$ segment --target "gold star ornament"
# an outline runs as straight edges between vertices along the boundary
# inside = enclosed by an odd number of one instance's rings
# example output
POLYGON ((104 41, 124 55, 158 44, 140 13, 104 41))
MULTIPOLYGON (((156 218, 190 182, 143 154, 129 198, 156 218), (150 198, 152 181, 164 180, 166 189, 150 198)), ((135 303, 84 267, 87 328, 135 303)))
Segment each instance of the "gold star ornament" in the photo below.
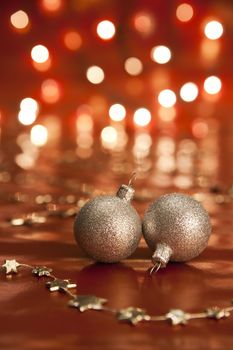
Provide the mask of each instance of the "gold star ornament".
POLYGON ((69 289, 75 288, 78 286, 74 283, 71 283, 70 280, 56 279, 55 280, 47 282, 46 285, 49 289, 52 292, 56 291, 65 292, 69 289))
POLYGON ((10 260, 5 260, 5 262, 2 266, 5 270, 7 275, 10 274, 14 273, 18 273, 17 268, 21 265, 14 259, 10 260))
POLYGON ((72 307, 78 308, 81 312, 92 309, 95 310, 99 310, 103 309, 103 304, 107 302, 107 300, 102 298, 99 298, 93 295, 78 295, 80 296, 76 296, 71 300, 69 301, 68 305, 72 307))
POLYGON ((129 307, 128 308, 122 309, 117 313, 117 319, 121 321, 125 321, 132 324, 133 325, 135 325, 140 322, 146 320, 144 321, 148 321, 152 318, 148 315, 147 315, 144 309, 129 307))

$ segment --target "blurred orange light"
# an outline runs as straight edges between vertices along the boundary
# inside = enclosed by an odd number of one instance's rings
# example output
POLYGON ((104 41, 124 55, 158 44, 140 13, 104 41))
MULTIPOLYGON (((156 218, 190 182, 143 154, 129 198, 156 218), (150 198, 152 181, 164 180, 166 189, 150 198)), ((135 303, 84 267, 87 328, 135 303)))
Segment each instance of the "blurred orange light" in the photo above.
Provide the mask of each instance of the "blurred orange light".
POLYGON ((31 51, 31 56, 32 60, 38 63, 42 63, 46 62, 49 58, 49 52, 47 48, 43 45, 37 45, 33 47, 31 51))
MULTIPOLYGON (((208 61, 217 59, 217 58, 219 55, 221 46, 219 41, 215 41, 205 38, 204 38, 201 43, 201 53, 205 63, 205 60, 209 60, 208 61)), ((209 64, 209 62, 206 63, 209 64)))
POLYGON ((76 128, 79 133, 91 133, 93 131, 94 123, 92 117, 87 113, 82 113, 77 117, 76 124, 76 128))
POLYGON ((32 64, 33 66, 37 71, 44 72, 50 69, 52 62, 51 58, 49 56, 48 60, 42 63, 39 63, 32 60, 32 64))
POLYGON ((76 31, 70 31, 66 33, 65 32, 64 39, 64 43, 66 47, 70 50, 76 51, 75 50, 79 49, 82 44, 82 40, 80 34, 76 31))
POLYGON ((209 94, 213 95, 219 93, 221 89, 222 85, 221 81, 218 77, 214 76, 209 76, 204 82, 204 90, 209 94))
POLYGON ((187 22, 191 20, 193 16, 193 9, 191 5, 187 3, 182 3, 177 7, 176 14, 177 18, 182 22, 187 22))
POLYGON ((41 0, 41 5, 44 9, 45 10, 51 12, 56 12, 56 11, 60 10, 63 5, 63 0, 41 0))
POLYGON ((105 20, 98 23, 97 28, 97 33, 100 38, 104 40, 110 40, 115 34, 115 26, 112 22, 108 20, 105 20))
POLYGON ((158 96, 158 101, 160 105, 166 108, 169 108, 175 105, 176 101, 176 95, 172 90, 168 89, 165 89, 161 91, 158 96))
POLYGON ((166 108, 161 106, 158 110, 158 114, 160 119, 165 122, 170 122, 174 120, 176 116, 176 111, 175 107, 166 108))
POLYGON ((152 17, 150 13, 142 12, 135 15, 134 22, 135 29, 143 35, 148 35, 152 33, 155 27, 155 21, 153 17, 152 17))
POLYGON ((86 76, 89 81, 93 84, 100 84, 104 80, 105 74, 104 76, 104 72, 101 67, 96 66, 92 66, 90 67, 89 67, 86 73, 86 76))
POLYGON ((61 95, 61 93, 59 85, 56 80, 50 79, 48 79, 44 81, 41 86, 41 95, 43 100, 48 103, 55 103, 60 99, 61 95))
POLYGON ((151 119, 151 114, 149 110, 145 108, 140 108, 136 110, 134 114, 134 123, 139 126, 143 126, 142 127, 146 126, 150 123, 151 119))
POLYGON ((209 128, 207 123, 203 121, 199 120, 197 120, 193 122, 192 129, 193 135, 198 138, 203 138, 207 136, 209 132, 209 128))
POLYGON ((206 24, 204 30, 205 36, 209 39, 214 40, 218 39, 222 36, 223 32, 223 27, 221 23, 217 21, 213 20, 215 21, 211 21, 206 24))
POLYGON ((124 120, 124 119, 126 115, 126 110, 124 106, 120 104, 113 104, 109 109, 109 114, 110 118, 114 121, 120 121, 124 120))
POLYGON ((127 59, 126 60, 124 66, 127 73, 134 76, 138 75, 142 72, 143 68, 142 62, 139 59, 135 57, 131 57, 127 59))
POLYGON ((11 23, 13 27, 15 27, 17 29, 24 29, 28 26, 29 22, 29 19, 27 13, 21 10, 19 10, 11 15, 10 20, 11 23))
POLYGON ((170 61, 171 57, 171 52, 169 48, 165 46, 161 45, 159 46, 155 46, 157 47, 152 48, 151 53, 151 59, 157 63, 162 64, 164 64, 170 61))

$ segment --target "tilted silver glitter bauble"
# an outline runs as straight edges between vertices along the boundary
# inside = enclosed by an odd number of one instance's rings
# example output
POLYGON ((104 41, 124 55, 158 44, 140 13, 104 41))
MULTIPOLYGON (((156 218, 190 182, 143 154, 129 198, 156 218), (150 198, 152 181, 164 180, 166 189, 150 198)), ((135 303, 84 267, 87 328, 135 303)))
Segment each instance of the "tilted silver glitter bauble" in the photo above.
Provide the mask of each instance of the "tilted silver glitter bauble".
POLYGON ((133 197, 134 193, 133 187, 122 185, 118 191, 116 196, 105 195, 96 197, 85 204, 81 209, 77 215, 74 224, 74 232, 77 243, 90 257, 97 261, 108 263, 117 262, 130 256, 136 249, 141 237, 141 220, 135 209, 130 205, 130 201, 133 197))
POLYGON ((165 267, 169 260, 180 262, 190 260, 199 255, 207 246, 211 230, 211 226, 208 213, 207 212, 202 205, 190 196, 176 193, 173 193, 162 196, 150 205, 144 216, 142 227, 144 237, 149 247, 154 253, 152 257, 153 264, 160 263, 162 267, 165 267))

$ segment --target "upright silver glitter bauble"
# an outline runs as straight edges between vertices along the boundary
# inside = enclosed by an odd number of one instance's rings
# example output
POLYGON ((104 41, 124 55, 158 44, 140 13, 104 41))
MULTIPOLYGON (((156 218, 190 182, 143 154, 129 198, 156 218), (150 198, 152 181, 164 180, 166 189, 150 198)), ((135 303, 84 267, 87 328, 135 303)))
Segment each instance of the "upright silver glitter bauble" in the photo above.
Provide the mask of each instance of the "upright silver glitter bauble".
POLYGON ((162 267, 165 267, 169 260, 180 262, 190 260, 199 255, 207 246, 211 230, 211 226, 208 214, 201 204, 190 196, 176 193, 173 193, 162 196, 150 205, 144 216, 142 227, 144 237, 149 247, 153 252, 152 261, 155 265, 158 264, 162 267))
POLYGON ((93 259, 100 262, 110 263, 117 262, 130 256, 136 249, 141 237, 141 220, 135 209, 130 205, 130 201, 133 197, 134 193, 133 187, 122 185, 119 189, 116 196, 105 195, 96 197, 85 204, 77 215, 74 224, 74 235, 79 246, 93 259))

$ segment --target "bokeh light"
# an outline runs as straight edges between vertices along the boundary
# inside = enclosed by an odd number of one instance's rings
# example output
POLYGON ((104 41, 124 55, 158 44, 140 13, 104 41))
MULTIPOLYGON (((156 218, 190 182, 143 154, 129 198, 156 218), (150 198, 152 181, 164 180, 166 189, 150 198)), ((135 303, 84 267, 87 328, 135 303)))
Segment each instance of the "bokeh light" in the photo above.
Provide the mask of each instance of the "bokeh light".
POLYGON ((81 47, 82 43, 82 39, 80 35, 77 31, 72 30, 65 33, 63 38, 64 42, 64 44, 68 49, 73 51, 77 50, 81 47))
POLYGON ((34 112, 37 112, 39 108, 38 102, 34 99, 30 97, 25 97, 27 98, 22 99, 20 103, 20 109, 23 110, 30 110, 34 112))
POLYGON ((133 117, 134 121, 134 122, 137 126, 141 126, 142 127, 146 126, 150 123, 151 119, 151 114, 149 110, 145 108, 140 108, 136 110, 133 117))
POLYGON ((176 17, 182 22, 187 22, 191 20, 193 16, 193 9, 191 5, 187 3, 183 3, 179 5, 176 10, 176 17))
POLYGON ((221 80, 216 76, 211 76, 207 78, 206 79, 204 82, 204 90, 209 94, 213 95, 219 93, 221 89, 222 85, 221 80))
POLYGON ((111 126, 106 126, 108 127, 103 128, 101 132, 101 141, 103 146, 108 149, 112 149, 116 147, 117 143, 118 136, 116 128, 115 128, 111 126))
POLYGON ((144 36, 148 36, 149 35, 154 31, 155 27, 155 20, 150 13, 144 12, 139 12, 141 13, 137 13, 134 18, 134 26, 137 31, 144 36))
POLYGON ((34 145, 39 147, 43 146, 47 143, 48 137, 48 133, 47 128, 42 125, 38 124, 34 126, 33 126, 31 130, 30 137, 31 141, 34 145))
POLYGON ((20 110, 18 114, 18 119, 21 124, 26 125, 30 125, 34 123, 37 117, 37 115, 35 111, 28 109, 30 110, 20 110))
POLYGON ((181 87, 180 92, 180 96, 183 101, 188 102, 194 101, 197 98, 198 94, 198 89, 197 85, 191 82, 187 82, 181 87))
POLYGON ((41 0, 41 5, 44 10, 51 12, 56 12, 60 10, 62 8, 63 4, 63 0, 41 0))
POLYGON ((44 72, 50 69, 51 67, 52 61, 50 57, 44 62, 42 63, 35 62, 37 61, 32 60, 32 64, 35 69, 40 72, 44 72))
POLYGON ((92 116, 89 114, 84 112, 80 114, 79 114, 76 120, 76 128, 79 134, 80 133, 91 133, 93 130, 94 124, 92 116))
POLYGON ((161 91, 158 96, 158 101, 160 105, 166 108, 169 108, 175 105, 176 101, 176 95, 172 90, 168 89, 165 89, 161 91))
POLYGON ((206 24, 204 30, 205 36, 209 39, 214 40, 218 39, 222 36, 223 32, 223 27, 221 23, 217 21, 213 20, 215 21, 211 21, 206 24))
POLYGON ((104 40, 110 40, 115 34, 115 26, 112 22, 108 20, 105 20, 98 23, 97 28, 97 33, 100 38, 104 40))
POLYGON ((162 120, 164 122, 171 122, 175 119, 176 115, 176 111, 175 107, 166 108, 162 106, 160 107, 159 107, 158 111, 158 115, 161 121, 162 120))
POLYGON ((209 131, 209 127, 205 120, 194 120, 192 124, 192 129, 193 135, 197 138, 204 138, 208 135, 209 131))
POLYGON ((86 73, 86 76, 90 83, 91 82, 93 84, 99 84, 103 82, 105 76, 104 73, 103 69, 97 66, 92 66, 90 67, 89 67, 86 73))
POLYGON ((24 29, 28 26, 29 22, 29 18, 26 12, 22 10, 19 10, 11 15, 10 20, 11 23, 14 28, 19 29, 19 30, 24 29))
POLYGON ((41 86, 41 96, 43 100, 47 103, 55 103, 60 99, 61 95, 61 90, 59 85, 56 80, 50 79, 48 79, 44 81, 41 86))
POLYGON ((124 120, 124 119, 126 116, 126 110, 124 106, 120 104, 117 103, 110 106, 109 111, 109 117, 114 121, 118 122, 124 120))
POLYGON ((47 48, 43 45, 37 45, 33 47, 31 51, 31 57, 33 60, 34 61, 38 63, 42 63, 46 62, 49 58, 49 52, 47 48))
POLYGON ((127 73, 131 75, 136 76, 140 74, 142 72, 143 68, 142 62, 137 58, 135 57, 131 57, 127 59, 126 60, 124 66, 127 73))
POLYGON ((161 45, 159 46, 155 46, 157 47, 152 48, 151 53, 151 59, 157 63, 162 64, 164 64, 170 61, 171 57, 171 50, 166 46, 161 45))
POLYGON ((220 41, 216 40, 211 40, 207 38, 203 38, 200 48, 201 50, 201 54, 203 58, 203 63, 205 63, 208 65, 211 63, 208 61, 213 61, 217 59, 220 53, 221 45, 220 41))

